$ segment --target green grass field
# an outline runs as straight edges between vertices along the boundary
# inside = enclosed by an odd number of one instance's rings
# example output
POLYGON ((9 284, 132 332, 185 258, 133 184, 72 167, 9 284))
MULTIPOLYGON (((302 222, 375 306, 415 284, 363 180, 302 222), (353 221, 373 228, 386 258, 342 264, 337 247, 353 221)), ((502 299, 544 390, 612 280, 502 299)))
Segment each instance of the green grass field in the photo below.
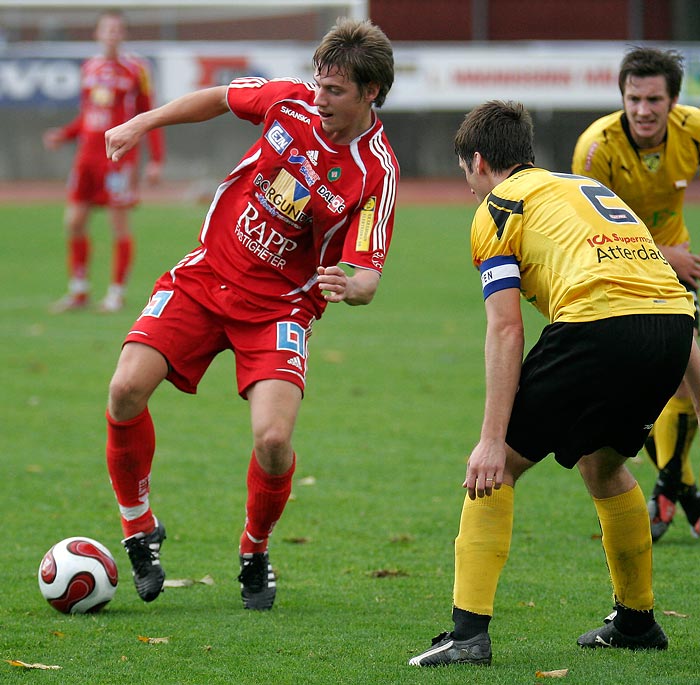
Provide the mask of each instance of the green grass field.
MULTIPOLYGON (((3 541, 0 547, 0 681, 4 683, 121 684, 235 684, 535 683, 538 671, 570 669, 563 682, 574 684, 700 683, 696 664, 700 610, 697 575, 700 547, 680 518, 655 550, 655 585, 658 617, 672 640, 668 653, 585 652, 576 647, 576 636, 598 624, 611 608, 611 594, 594 510, 578 474, 558 467, 551 458, 527 475, 517 487, 515 526, 510 560, 501 578, 492 633, 495 659, 492 668, 457 667, 437 670, 408 668, 407 660, 450 624, 454 540, 460 514, 465 457, 479 435, 483 397, 483 311, 478 276, 469 263, 467 232, 472 207, 400 207, 391 254, 380 291, 370 308, 330 307, 311 339, 309 383, 294 442, 299 459, 293 497, 271 541, 271 558, 278 574, 278 600, 272 613, 244 612, 238 595, 237 542, 243 521, 246 470, 251 446, 247 405, 236 396, 231 355, 218 358, 194 398, 163 385, 150 404, 158 436, 151 505, 169 529, 162 560, 170 579, 212 577, 215 584, 168 590, 153 604, 142 604, 134 591, 104 460, 104 415, 107 387, 125 332, 145 302, 154 279, 194 246, 204 206, 144 206, 137 211, 138 251, 126 311, 109 316, 88 312, 51 316, 46 308, 66 287, 60 204, 0 205, 4 249, 0 329, 2 334, 0 501, 3 541), (50 608, 38 590, 36 575, 42 555, 55 541, 75 534, 93 537, 108 545, 117 559, 122 583, 107 610, 94 616, 65 616, 50 608), (61 666, 61 670, 24 671, 5 660, 61 666), (147 643, 138 637, 168 638, 167 642, 147 643)), ((97 215, 93 224, 95 296, 102 296, 111 253, 105 216, 97 215)), ((655 478, 651 465, 643 457, 630 464, 647 494, 655 478)), ((529 341, 534 341, 544 321, 528 307, 529 341)), ((700 212, 694 209, 690 223, 700 227, 700 212)))

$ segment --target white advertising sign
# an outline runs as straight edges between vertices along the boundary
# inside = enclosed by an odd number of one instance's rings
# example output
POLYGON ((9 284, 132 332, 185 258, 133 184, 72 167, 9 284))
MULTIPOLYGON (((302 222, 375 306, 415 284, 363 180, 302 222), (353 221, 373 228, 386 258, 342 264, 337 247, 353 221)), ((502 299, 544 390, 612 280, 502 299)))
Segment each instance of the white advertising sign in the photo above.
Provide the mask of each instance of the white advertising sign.
MULTIPOLYGON (((610 110, 621 106, 616 74, 627 46, 623 43, 562 41, 546 43, 422 44, 395 44, 395 82, 384 107, 388 111, 462 111, 490 99, 519 100, 532 110, 610 110)), ((306 80, 313 79, 311 58, 316 45, 296 42, 168 42, 131 43, 128 48, 152 60, 158 101, 165 102, 198 88, 225 84, 237 76, 261 76, 267 78, 291 76, 306 80)), ((78 97, 78 60, 94 51, 92 44, 45 44, 12 45, 0 50, 0 105, 36 105, 48 101, 69 101, 78 97)), ((696 43, 673 46, 685 55, 686 71, 681 102, 700 105, 700 48, 696 43)))
POLYGON ((613 108, 619 105, 620 96, 617 84, 617 74, 623 50, 612 48, 600 50, 577 48, 548 48, 520 46, 502 46, 497 49, 485 46, 478 48, 426 48, 410 51, 396 50, 397 77, 386 106, 397 109, 447 110, 462 109, 492 99, 522 101, 529 109, 584 109, 613 108))

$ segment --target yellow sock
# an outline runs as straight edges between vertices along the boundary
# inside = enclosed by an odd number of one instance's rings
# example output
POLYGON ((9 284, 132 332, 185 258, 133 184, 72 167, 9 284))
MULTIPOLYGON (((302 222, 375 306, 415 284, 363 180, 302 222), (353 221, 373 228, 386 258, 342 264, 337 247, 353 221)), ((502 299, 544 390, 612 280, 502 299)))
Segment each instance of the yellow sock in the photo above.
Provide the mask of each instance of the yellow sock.
POLYGON ((696 483, 689 456, 691 444, 697 430, 697 422, 691 398, 672 397, 664 408, 654 426, 653 433, 656 450, 656 462, 659 469, 663 469, 675 456, 680 455, 682 467, 681 480, 686 486, 696 483))
POLYGON ((652 609, 654 603, 652 587, 652 544, 649 519, 644 496, 638 483, 634 488, 626 493, 611 498, 599 499, 593 498, 602 530, 602 541, 612 582, 615 600, 623 606, 634 610, 647 611, 652 609))
POLYGON ((460 530, 455 542, 455 567, 454 606, 473 613, 492 616, 495 593, 500 574, 509 554, 513 522, 514 492, 512 486, 504 485, 499 489, 494 490, 492 496, 471 500, 466 496, 461 516, 460 530))

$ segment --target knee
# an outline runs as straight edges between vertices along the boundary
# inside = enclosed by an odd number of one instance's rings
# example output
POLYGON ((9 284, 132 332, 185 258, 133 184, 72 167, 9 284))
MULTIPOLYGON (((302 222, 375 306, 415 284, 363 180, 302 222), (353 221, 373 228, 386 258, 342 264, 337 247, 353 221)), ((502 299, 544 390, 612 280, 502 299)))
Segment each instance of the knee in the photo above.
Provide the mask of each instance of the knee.
POLYGON ((168 367, 165 358, 156 350, 147 346, 129 342, 124 346, 115 372, 109 386, 108 410, 113 419, 120 421, 125 421, 135 417, 145 409, 151 395, 163 379, 167 377, 168 367))
POLYGON ((116 372, 109 385, 108 404, 108 410, 111 417, 117 421, 127 421, 141 413, 147 404, 148 396, 135 378, 127 374, 116 372))
POLYGON ((74 238, 81 238, 87 236, 86 221, 85 217, 74 212, 67 214, 64 220, 64 225, 68 235, 74 238))
POLYGON ((636 480, 625 464, 625 458, 610 449, 606 448, 593 454, 582 457, 577 465, 589 492, 592 496, 599 499, 611 497, 626 492, 635 486, 636 480))
POLYGON ((257 454, 263 454, 271 456, 287 454, 291 449, 291 437, 288 430, 283 426, 279 424, 271 424, 255 434, 255 449, 257 454))
POLYGON ((293 463, 293 451, 291 443, 291 433, 283 423, 277 423, 264 427, 254 433, 254 451, 259 464, 267 473, 278 475, 286 472, 293 463))

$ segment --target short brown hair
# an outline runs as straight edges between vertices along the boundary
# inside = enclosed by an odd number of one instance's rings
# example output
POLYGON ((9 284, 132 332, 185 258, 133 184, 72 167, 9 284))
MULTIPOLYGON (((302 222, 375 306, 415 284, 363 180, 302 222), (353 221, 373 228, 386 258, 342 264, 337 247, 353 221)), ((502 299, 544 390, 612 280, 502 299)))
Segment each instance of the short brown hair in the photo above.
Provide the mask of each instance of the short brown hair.
POLYGON ((459 159, 465 163, 471 172, 474 152, 479 152, 494 172, 502 172, 520 164, 530 164, 534 162, 533 142, 534 138, 534 128, 530 114, 521 103, 491 100, 475 108, 466 116, 455 135, 454 148, 459 159))
POLYGON ((621 64, 618 81, 620 91, 623 97, 628 76, 638 77, 661 76, 665 78, 668 93, 671 99, 677 98, 680 92, 684 71, 683 63, 684 59, 680 53, 674 50, 665 51, 652 47, 633 47, 624 57, 621 64))
POLYGON ((313 66, 318 71, 325 71, 329 69, 336 68, 350 80, 356 83, 363 94, 370 84, 376 84, 380 89, 374 101, 376 107, 382 107, 394 80, 394 61, 391 43, 382 30, 369 20, 357 21, 346 18, 339 18, 336 24, 324 37, 313 55, 313 66))

